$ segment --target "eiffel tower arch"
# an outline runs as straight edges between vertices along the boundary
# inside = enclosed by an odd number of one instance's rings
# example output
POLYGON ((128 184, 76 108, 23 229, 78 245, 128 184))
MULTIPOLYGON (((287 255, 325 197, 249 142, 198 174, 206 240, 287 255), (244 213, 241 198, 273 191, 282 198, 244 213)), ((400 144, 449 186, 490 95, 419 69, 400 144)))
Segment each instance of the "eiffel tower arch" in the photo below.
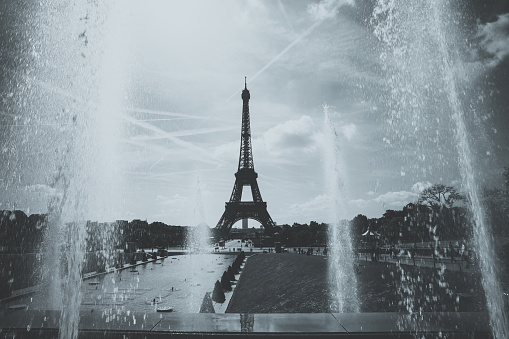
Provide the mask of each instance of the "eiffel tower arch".
POLYGON ((253 219, 261 223, 264 228, 266 233, 271 233, 275 225, 267 210, 267 203, 263 201, 257 181, 258 174, 255 172, 252 151, 249 108, 250 93, 247 87, 247 80, 245 80, 245 87, 241 95, 243 103, 240 151, 238 169, 235 175, 235 181, 232 193, 229 200, 225 205, 225 210, 215 228, 217 234, 226 237, 235 223, 243 219, 253 219), (250 186, 253 201, 241 201, 243 190, 245 186, 250 186))

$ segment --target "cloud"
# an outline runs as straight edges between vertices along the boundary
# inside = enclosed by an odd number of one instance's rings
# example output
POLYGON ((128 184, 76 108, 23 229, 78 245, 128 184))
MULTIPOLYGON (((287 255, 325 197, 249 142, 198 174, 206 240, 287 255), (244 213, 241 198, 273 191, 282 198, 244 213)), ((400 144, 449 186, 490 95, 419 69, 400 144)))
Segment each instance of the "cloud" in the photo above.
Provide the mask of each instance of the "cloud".
POLYGON ((420 182, 418 182, 413 185, 412 186, 412 192, 418 193, 419 194, 425 189, 432 186, 433 185, 429 182, 424 182, 426 183, 420 182))
POLYGON ((400 191, 396 192, 388 192, 375 198, 374 200, 379 203, 381 203, 384 207, 401 208, 417 198, 418 194, 414 192, 404 191, 400 191))
POLYGON ((368 208, 369 203, 367 200, 363 199, 354 199, 349 201, 349 205, 352 211, 353 210, 361 210, 366 208, 367 206, 368 208))
POLYGON ((357 129, 355 124, 351 123, 345 125, 340 128, 343 135, 348 139, 346 140, 351 140, 356 133, 356 131, 357 129))
POLYGON ((238 162, 239 152, 240 143, 239 141, 236 141, 232 142, 226 143, 215 147, 213 154, 216 158, 224 160, 228 160, 232 161, 236 159, 237 159, 238 162))
POLYGON ((498 16, 496 21, 487 23, 478 27, 478 35, 481 39, 480 46, 488 53, 493 56, 490 65, 495 66, 501 61, 509 55, 509 13, 498 16))
POLYGON ((344 4, 352 5, 354 4, 353 0, 323 0, 318 3, 309 4, 307 10, 307 11, 311 16, 314 20, 321 21, 331 18, 333 18, 336 14, 338 7, 344 4))
POLYGON ((318 215, 322 215, 330 209, 331 205, 331 200, 330 196, 323 194, 324 195, 319 195, 310 200, 303 203, 293 204, 289 206, 290 215, 303 215, 308 216, 312 218, 318 215))
MULTIPOLYGON (((310 116, 304 115, 297 120, 289 120, 275 126, 267 130, 259 137, 252 140, 254 152, 257 160, 270 156, 272 162, 274 157, 278 157, 284 155, 299 153, 304 153, 309 154, 317 151, 321 140, 321 135, 310 116)), ((219 145, 214 150, 213 154, 217 159, 228 160, 238 159, 240 142, 239 139, 235 141, 219 145)))
POLYGON ((319 133, 311 117, 304 115, 298 120, 289 120, 270 129, 265 132, 260 139, 253 141, 253 143, 260 144, 265 150, 273 155, 278 155, 286 153, 293 153, 298 152, 311 153, 317 151, 319 140, 320 140, 319 133))
POLYGON ((358 199, 350 201, 350 205, 358 209, 363 208, 373 203, 381 204, 384 208, 401 209, 406 205, 417 200, 421 192, 432 185, 430 182, 415 182, 411 187, 410 191, 403 190, 399 191, 391 191, 381 195, 374 197, 376 192, 370 191, 366 193, 366 194, 375 198, 370 199, 358 199))

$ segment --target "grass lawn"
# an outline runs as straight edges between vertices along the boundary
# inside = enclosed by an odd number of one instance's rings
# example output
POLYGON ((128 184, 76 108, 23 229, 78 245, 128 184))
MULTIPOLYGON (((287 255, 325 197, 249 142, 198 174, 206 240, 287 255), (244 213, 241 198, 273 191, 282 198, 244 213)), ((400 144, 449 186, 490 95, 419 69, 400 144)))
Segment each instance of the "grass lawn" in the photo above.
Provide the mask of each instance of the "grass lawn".
MULTIPOLYGON (((330 293, 328 281, 328 259, 322 256, 310 256, 288 253, 281 254, 261 254, 250 257, 245 266, 226 312, 231 313, 315 313, 338 312, 331 308, 330 293)), ((395 312, 404 310, 407 306, 415 311, 479 311, 484 309, 483 293, 478 277, 473 274, 445 271, 441 276, 432 269, 428 268, 405 266, 403 270, 390 263, 358 261, 359 269, 357 274, 359 299, 361 312, 395 312)))
POLYGON ((226 312, 231 313, 324 313, 329 312, 329 288, 327 278, 327 258, 320 256, 311 256, 286 253, 281 254, 261 254, 250 257, 247 261, 226 312))

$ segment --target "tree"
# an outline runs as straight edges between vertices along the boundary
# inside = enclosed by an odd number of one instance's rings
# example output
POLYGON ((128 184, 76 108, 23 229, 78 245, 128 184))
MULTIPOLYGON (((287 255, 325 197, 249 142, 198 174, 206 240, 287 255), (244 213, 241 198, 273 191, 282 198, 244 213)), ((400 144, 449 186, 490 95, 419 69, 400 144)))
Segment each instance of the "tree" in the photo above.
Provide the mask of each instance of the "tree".
POLYGON ((282 230, 281 237, 282 241, 284 242, 286 246, 290 246, 293 245, 293 241, 291 225, 285 224, 282 226, 282 230))
MULTIPOLYGON (((200 308, 200 312, 198 313, 215 313, 215 311, 212 303, 211 294, 210 292, 206 292, 200 308)), ((224 299, 224 295, 223 293, 223 297, 224 299)))
POLYGON ((353 238, 355 247, 356 247, 360 246, 360 242, 362 238, 362 233, 364 233, 368 228, 368 220, 366 216, 361 214, 359 214, 355 217, 354 217, 351 223, 352 237, 353 238))
MULTIPOLYGON (((486 210, 488 219, 492 229, 492 232, 499 237, 499 236, 509 234, 506 224, 506 220, 508 220, 509 216, 509 204, 508 197, 504 191, 496 188, 492 189, 487 188, 483 190, 483 204, 486 210)), ((497 239, 500 240, 501 238, 497 239)))
POLYGON ((227 272, 227 273, 229 277, 230 281, 234 281, 236 280, 235 278, 235 274, 233 268, 232 270, 232 266, 229 266, 227 272))
POLYGON ((456 202, 464 201, 467 199, 462 195, 452 186, 448 186, 441 184, 435 184, 423 190, 420 195, 418 201, 419 204, 427 206, 431 209, 428 222, 426 222, 426 227, 428 228, 430 239, 436 239, 440 237, 446 237, 451 234, 450 227, 450 211, 456 202))
POLYGON ((457 192, 457 190, 452 186, 448 186, 441 184, 435 184, 423 190, 420 195, 418 201, 419 204, 428 205, 429 207, 433 207, 437 206, 451 208, 455 202, 464 201, 465 197, 457 192))
POLYGON ((407 242, 411 241, 413 238, 411 234, 404 227, 404 222, 405 216, 403 211, 398 211, 388 209, 383 215, 377 228, 370 228, 370 231, 375 231, 382 235, 383 239, 392 243, 399 242, 397 241, 407 242))
POLYGON ((225 301, 225 297, 224 292, 222 288, 221 283, 218 281, 216 281, 212 295, 212 299, 213 301, 218 303, 222 303, 225 301))
POLYGON ((232 290, 230 278, 228 273, 225 271, 222 276, 221 279, 221 285, 222 289, 226 291, 230 291, 232 290))

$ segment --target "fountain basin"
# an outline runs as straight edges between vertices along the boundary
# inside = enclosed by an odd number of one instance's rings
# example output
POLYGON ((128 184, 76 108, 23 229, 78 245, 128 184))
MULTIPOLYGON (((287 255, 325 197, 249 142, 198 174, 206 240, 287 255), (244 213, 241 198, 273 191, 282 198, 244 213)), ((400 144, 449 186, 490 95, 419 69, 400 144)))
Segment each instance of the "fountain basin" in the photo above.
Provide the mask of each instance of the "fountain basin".
MULTIPOLYGON (((403 325, 407 315, 400 313, 350 313, 248 314, 207 314, 126 312, 106 314, 102 312, 89 312, 81 311, 80 315, 79 328, 79 338, 85 338, 99 336, 106 338, 115 338, 124 336, 149 338, 167 336, 184 338, 208 336, 246 337, 261 338, 266 336, 291 337, 297 335, 301 338, 321 336, 330 337, 355 336, 361 338, 373 338, 386 337, 413 338, 420 335, 435 337, 440 335, 450 338, 462 338, 466 337, 487 338, 491 336, 488 313, 482 312, 434 313, 423 313, 415 323, 425 324, 425 331, 403 325)), ((59 311, 10 310, 5 312, 0 321, 1 332, 9 337, 34 338, 48 338, 58 336, 59 311)))

